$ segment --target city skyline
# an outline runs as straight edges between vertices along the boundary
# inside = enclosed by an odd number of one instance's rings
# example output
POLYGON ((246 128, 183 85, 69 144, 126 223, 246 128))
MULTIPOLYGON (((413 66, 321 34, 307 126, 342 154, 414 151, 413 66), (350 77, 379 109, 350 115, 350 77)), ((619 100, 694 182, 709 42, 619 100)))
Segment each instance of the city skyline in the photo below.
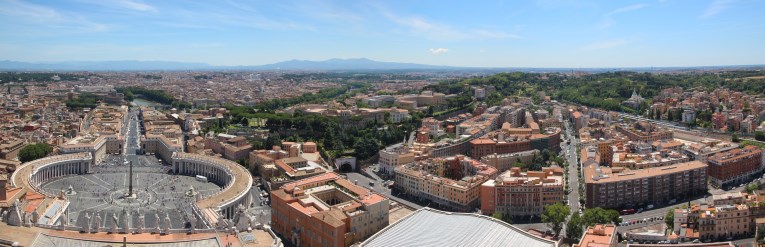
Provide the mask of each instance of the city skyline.
POLYGON ((402 62, 463 67, 624 67, 711 66, 762 64, 764 52, 756 46, 765 40, 765 18, 754 11, 763 7, 763 2, 718 0, 701 2, 664 0, 659 1, 601 2, 577 1, 536 1, 525 3, 484 2, 480 4, 429 2, 375 2, 343 3, 330 1, 255 3, 232 1, 210 3, 146 2, 128 0, 106 1, 27 2, 3 0, 0 18, 5 24, 1 30, 13 34, 0 41, 0 59, 32 62, 129 60, 195 62, 224 66, 269 64, 289 60, 325 60, 335 58, 367 58, 378 61, 402 62))

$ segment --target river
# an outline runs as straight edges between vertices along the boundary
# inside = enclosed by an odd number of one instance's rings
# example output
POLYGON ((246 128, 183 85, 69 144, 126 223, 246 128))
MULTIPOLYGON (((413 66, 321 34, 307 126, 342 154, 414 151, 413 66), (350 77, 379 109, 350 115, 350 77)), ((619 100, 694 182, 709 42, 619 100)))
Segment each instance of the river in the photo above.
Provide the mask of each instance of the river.
POLYGON ((144 99, 136 98, 131 102, 138 106, 162 106, 162 104, 144 99))

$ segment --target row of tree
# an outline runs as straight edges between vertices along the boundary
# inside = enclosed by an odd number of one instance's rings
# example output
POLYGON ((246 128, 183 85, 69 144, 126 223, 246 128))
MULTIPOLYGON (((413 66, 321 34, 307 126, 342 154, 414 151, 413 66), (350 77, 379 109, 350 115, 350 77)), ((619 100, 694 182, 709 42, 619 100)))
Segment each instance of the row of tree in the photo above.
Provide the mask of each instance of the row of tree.
MULTIPOLYGON (((449 94, 469 94, 472 86, 490 86, 494 88, 498 96, 493 98, 491 93, 487 99, 496 103, 504 97, 511 96, 522 96, 535 97, 539 91, 545 92, 554 99, 567 101, 604 109, 635 113, 639 109, 633 109, 622 105, 623 101, 631 97, 633 90, 638 92, 643 97, 649 99, 659 94, 662 89, 679 86, 685 89, 694 89, 711 90, 718 88, 727 88, 752 94, 761 94, 765 92, 765 71, 730 71, 715 73, 673 74, 640 73, 634 72, 617 72, 601 73, 578 76, 562 74, 549 74, 514 72, 510 73, 499 73, 491 76, 471 78, 458 81, 444 81, 438 84, 429 86, 427 89, 449 94)), ((647 107, 642 105, 641 114, 647 107)))
POLYGON ((306 93, 300 96, 283 99, 279 98, 259 102, 255 108, 260 111, 272 112, 272 111, 297 104, 310 103, 321 103, 333 99, 341 102, 345 99, 354 95, 360 92, 364 92, 372 86, 367 83, 349 83, 339 87, 322 89, 315 93, 306 93))
POLYGON ((251 119, 265 119, 265 127, 271 134, 265 141, 257 140, 251 140, 254 146, 268 149, 276 143, 276 139, 309 140, 315 141, 321 150, 327 155, 333 158, 352 150, 357 158, 363 160, 374 156, 382 147, 394 144, 402 141, 406 135, 415 129, 419 119, 397 124, 392 124, 386 121, 373 122, 360 126, 355 121, 361 120, 345 119, 314 114, 305 114, 299 113, 293 114, 261 112, 250 107, 227 105, 232 121, 238 123, 246 123, 251 119))
POLYGON ((100 98, 100 97, 94 94, 90 93, 83 93, 78 96, 78 97, 65 101, 66 106, 71 109, 94 108, 96 107, 100 98))
POLYGON ((59 75, 60 80, 67 81, 76 81, 80 76, 73 74, 69 74, 65 73, 61 74, 55 73, 31 72, 0 72, 0 84, 12 82, 52 82, 54 76, 59 75))
POLYGON ((125 101, 133 101, 138 94, 143 98, 152 101, 163 104, 168 105, 181 109, 189 109, 192 107, 191 103, 182 101, 176 98, 170 94, 162 90, 158 90, 141 87, 124 87, 120 88, 117 88, 117 91, 124 94, 125 101))

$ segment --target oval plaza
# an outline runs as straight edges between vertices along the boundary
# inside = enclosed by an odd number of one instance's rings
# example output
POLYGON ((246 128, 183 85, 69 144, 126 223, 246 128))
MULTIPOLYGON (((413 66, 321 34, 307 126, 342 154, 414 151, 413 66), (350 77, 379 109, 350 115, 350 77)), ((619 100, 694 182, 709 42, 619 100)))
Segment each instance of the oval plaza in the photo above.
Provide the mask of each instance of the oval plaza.
POLYGON ((27 193, 25 201, 13 199, 9 208, 2 217, 9 225, 26 226, 91 233, 200 233, 224 230, 244 230, 257 227, 258 221, 244 212, 252 205, 251 189, 253 182, 249 172, 239 164, 225 159, 183 152, 183 146, 170 138, 139 138, 140 115, 138 111, 130 112, 125 108, 117 112, 123 114, 119 128, 124 135, 118 133, 107 138, 100 136, 85 143, 75 143, 77 152, 67 153, 66 144, 60 150, 61 154, 32 161, 21 165, 8 181, 8 187, 27 193), (37 202, 28 199, 36 198, 37 202), (34 210, 27 210, 33 206, 34 210))

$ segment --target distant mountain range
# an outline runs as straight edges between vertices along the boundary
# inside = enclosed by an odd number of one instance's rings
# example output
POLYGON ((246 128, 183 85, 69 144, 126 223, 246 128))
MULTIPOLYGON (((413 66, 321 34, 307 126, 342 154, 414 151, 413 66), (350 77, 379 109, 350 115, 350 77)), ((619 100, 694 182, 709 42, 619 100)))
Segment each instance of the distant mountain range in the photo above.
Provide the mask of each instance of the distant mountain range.
POLYGON ((534 72, 569 72, 574 71, 597 72, 620 71, 653 72, 661 72, 687 70, 749 69, 765 69, 764 65, 714 66, 676 67, 642 67, 620 68, 537 68, 525 67, 503 68, 473 67, 457 67, 409 63, 387 62, 376 61, 364 58, 346 59, 335 59, 320 61, 292 60, 269 64, 253 66, 217 66, 204 63, 175 62, 171 61, 140 61, 132 60, 110 61, 74 61, 34 63, 4 60, 0 61, 0 71, 173 71, 196 70, 240 70, 269 71, 281 70, 288 71, 362 71, 421 70, 479 71, 488 72, 507 72, 511 71, 534 72))
POLYGON ((36 63, 12 61, 5 60, 0 62, 0 70, 9 71, 119 71, 171 70, 309 70, 323 71, 330 70, 341 70, 345 71, 358 70, 440 70, 461 69, 457 67, 441 66, 410 63, 384 62, 376 61, 364 58, 359 58, 355 59, 331 59, 322 61, 294 60, 285 61, 271 64, 252 66, 216 66, 204 63, 195 63, 164 61, 137 61, 133 60, 117 61, 84 61, 80 62, 74 61, 58 62, 36 63))

